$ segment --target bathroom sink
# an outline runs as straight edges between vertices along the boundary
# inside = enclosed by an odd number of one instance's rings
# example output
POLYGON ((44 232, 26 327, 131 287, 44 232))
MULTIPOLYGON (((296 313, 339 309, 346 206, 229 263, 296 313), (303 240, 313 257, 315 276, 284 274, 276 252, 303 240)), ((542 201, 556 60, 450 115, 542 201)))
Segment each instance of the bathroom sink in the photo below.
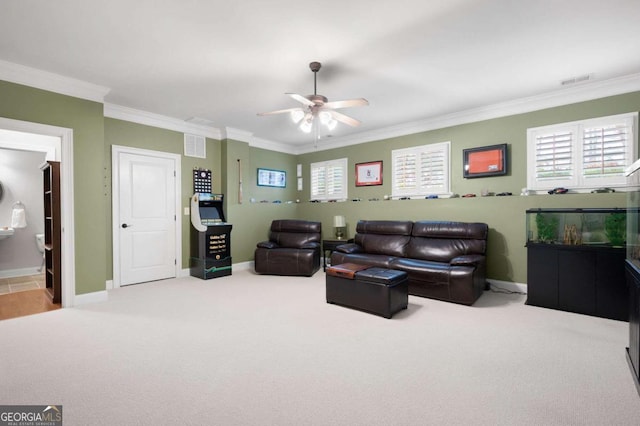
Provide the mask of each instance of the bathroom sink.
POLYGON ((14 228, 8 227, 4 227, 0 228, 0 240, 2 240, 11 237, 14 233, 14 228))

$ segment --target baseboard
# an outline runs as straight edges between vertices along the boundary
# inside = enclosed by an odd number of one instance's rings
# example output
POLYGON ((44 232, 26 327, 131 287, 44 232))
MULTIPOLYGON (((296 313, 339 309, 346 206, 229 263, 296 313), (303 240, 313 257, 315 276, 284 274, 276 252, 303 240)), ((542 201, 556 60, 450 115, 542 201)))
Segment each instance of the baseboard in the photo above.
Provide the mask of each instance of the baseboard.
POLYGON ((247 262, 235 263, 233 264, 233 268, 240 271, 241 270, 253 270, 255 269, 254 265, 254 261, 245 261, 247 262))
POLYGON ((525 284, 506 281, 497 280, 491 279, 487 279, 492 288, 504 290, 511 292, 515 292, 520 293, 527 294, 527 285, 525 284))
POLYGON ((106 302, 108 299, 108 292, 105 290, 101 291, 95 292, 85 294, 75 295, 74 300, 74 306, 78 306, 82 305, 102 302, 106 302))
POLYGON ((19 269, 7 270, 0 271, 0 278, 6 278, 19 277, 33 275, 38 275, 43 272, 38 267, 32 267, 28 268, 23 268, 19 269))

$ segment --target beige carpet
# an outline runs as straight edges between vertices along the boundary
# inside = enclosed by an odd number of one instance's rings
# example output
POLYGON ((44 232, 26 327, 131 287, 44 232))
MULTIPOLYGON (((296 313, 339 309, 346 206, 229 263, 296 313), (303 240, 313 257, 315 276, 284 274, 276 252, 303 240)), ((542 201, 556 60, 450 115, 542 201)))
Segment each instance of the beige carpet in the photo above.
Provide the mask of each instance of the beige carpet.
POLYGON ((409 307, 391 320, 325 303, 323 272, 309 278, 258 276, 248 271, 234 271, 233 276, 205 281, 189 277, 138 285, 110 291, 109 302, 0 321, 0 404, 63 404, 65 425, 541 425, 639 425, 640 403, 625 357, 628 335, 628 323, 526 306, 524 296, 485 292, 473 308, 410 296, 409 307))

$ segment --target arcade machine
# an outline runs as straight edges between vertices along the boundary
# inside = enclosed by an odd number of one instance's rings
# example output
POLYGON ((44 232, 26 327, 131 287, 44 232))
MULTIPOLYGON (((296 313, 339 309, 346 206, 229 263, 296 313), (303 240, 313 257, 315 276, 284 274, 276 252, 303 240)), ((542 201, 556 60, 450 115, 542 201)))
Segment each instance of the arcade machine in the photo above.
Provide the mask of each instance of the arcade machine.
POLYGON ((194 169, 194 194, 191 198, 190 210, 191 214, 191 244, 190 275, 203 279, 215 278, 232 274, 232 261, 230 247, 230 233, 233 225, 226 223, 223 208, 224 194, 211 194, 211 171, 203 169, 194 169))

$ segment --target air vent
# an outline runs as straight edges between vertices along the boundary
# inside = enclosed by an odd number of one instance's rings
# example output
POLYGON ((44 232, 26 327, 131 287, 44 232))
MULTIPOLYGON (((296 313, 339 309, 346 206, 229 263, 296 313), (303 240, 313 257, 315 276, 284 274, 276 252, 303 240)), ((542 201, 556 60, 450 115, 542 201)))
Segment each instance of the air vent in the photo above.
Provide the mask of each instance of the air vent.
POLYGON ((206 158, 206 152, 205 137, 201 136, 188 134, 184 134, 184 155, 189 157, 206 158))
POLYGON ((561 85, 564 86, 580 83, 588 81, 592 79, 592 75, 590 74, 585 74, 587 75, 578 76, 567 79, 561 81, 561 85))

